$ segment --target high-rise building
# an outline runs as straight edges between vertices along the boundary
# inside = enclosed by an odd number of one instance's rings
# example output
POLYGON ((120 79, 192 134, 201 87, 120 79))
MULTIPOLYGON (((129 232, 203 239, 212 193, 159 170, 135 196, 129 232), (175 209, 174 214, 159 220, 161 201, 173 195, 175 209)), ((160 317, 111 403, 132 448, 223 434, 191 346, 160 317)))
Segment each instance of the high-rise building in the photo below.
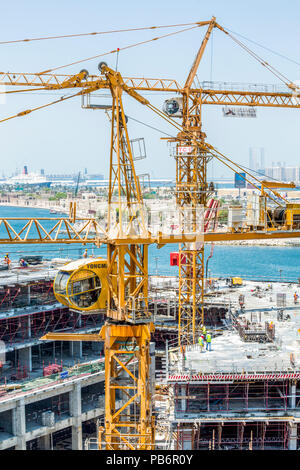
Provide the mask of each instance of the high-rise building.
POLYGON ((286 167, 282 168, 283 172, 283 181, 292 182, 298 181, 298 178, 299 168, 295 166, 296 167, 286 167))
POLYGON ((249 168, 255 171, 261 170, 265 168, 265 157, 264 148, 262 147, 257 148, 253 147, 249 147, 249 168))

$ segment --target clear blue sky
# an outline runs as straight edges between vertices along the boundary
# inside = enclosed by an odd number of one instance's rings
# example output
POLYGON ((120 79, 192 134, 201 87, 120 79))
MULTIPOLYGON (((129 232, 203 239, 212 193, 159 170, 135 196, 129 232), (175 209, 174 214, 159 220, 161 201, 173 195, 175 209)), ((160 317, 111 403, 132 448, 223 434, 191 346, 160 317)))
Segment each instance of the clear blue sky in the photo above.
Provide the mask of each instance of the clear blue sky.
MULTIPOLYGON (((134 0, 109 2, 98 0, 55 0, 44 2, 16 0, 1 6, 0 29, 0 41, 52 35, 79 33, 113 29, 208 20, 214 14, 220 24, 300 62, 299 44, 300 40, 299 16, 300 4, 297 0, 271 0, 244 2, 236 0, 184 0, 155 0, 144 2, 134 0)), ((27 163, 31 171, 44 168, 46 172, 76 172, 86 167, 91 172, 100 172, 107 176, 109 148, 109 124, 103 112, 80 109, 80 98, 74 99, 0 125, 1 158, 3 171, 7 174, 27 163)), ((248 165, 249 147, 264 147, 267 163, 284 160, 289 164, 299 164, 299 136, 300 110, 286 110, 258 109, 258 119, 223 119, 221 107, 205 107, 203 119, 208 141, 238 162, 248 165)), ((5 45, 0 45, 1 70, 13 72, 36 72, 94 55, 162 34, 166 29, 153 32, 149 31, 5 45)), ((124 76, 173 78, 183 83, 202 39, 204 30, 198 29, 122 52, 119 57, 119 69, 124 76)), ((221 81, 260 83, 278 83, 277 79, 220 32, 215 30, 213 40, 213 55, 209 44, 198 74, 200 80, 211 80, 221 81)), ((175 166, 166 143, 160 140, 160 134, 129 120, 129 130, 132 138, 145 136, 148 158, 138 164, 138 173, 150 172, 153 177, 175 177, 175 166)), ((6 103, 0 106, 1 117, 51 101, 57 95, 29 94, 8 95, 6 103)), ((172 134, 172 129, 131 98, 123 98, 127 114, 172 134)), ((300 66, 251 45, 253 49, 293 80, 300 79, 300 66)), ((98 59, 65 69, 59 73, 73 73, 85 67, 91 73, 97 73, 98 59)), ((155 105, 161 107, 165 96, 146 95, 155 105)), ((114 54, 105 59, 113 68, 117 60, 114 54)), ((229 175, 227 170, 222 170, 215 164, 213 173, 229 175)), ((109 103, 109 96, 104 96, 96 102, 109 103)))

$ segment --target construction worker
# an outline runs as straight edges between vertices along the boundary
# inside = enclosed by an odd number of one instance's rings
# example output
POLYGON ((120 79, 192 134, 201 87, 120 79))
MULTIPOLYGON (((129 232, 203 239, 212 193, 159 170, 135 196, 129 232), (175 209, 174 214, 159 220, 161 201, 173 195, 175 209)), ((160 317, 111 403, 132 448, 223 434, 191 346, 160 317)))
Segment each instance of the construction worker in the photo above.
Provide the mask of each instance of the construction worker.
POLYGON ((19 262, 21 267, 22 267, 26 268, 28 265, 24 259, 22 257, 19 262))
POLYGON ((10 269, 11 260, 10 259, 8 253, 5 255, 4 262, 8 265, 8 269, 10 269))
POLYGON ((88 256, 88 251, 86 248, 83 254, 83 258, 87 258, 88 256))
POLYGON ((298 299, 298 295, 296 291, 294 294, 294 303, 296 304, 298 299))
POLYGON ((209 333, 207 333, 206 338, 206 350, 211 351, 211 334, 209 333))
POLYGON ((204 344, 203 338, 201 335, 198 340, 198 343, 200 347, 200 351, 202 354, 203 350, 204 344))

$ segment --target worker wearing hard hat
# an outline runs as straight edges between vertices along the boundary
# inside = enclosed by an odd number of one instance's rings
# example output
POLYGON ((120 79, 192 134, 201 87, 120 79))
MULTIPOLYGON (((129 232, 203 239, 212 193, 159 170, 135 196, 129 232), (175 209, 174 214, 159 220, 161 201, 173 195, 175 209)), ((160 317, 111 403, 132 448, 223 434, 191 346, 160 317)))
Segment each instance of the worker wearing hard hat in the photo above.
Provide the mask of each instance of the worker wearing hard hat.
POLYGON ((83 258, 87 258, 88 254, 88 250, 86 248, 83 254, 83 258))
POLYGON ((11 261, 8 254, 8 253, 5 255, 4 261, 8 266, 9 270, 10 268, 11 261))
POLYGON ((207 333, 206 338, 206 350, 211 351, 211 334, 209 333, 207 333))
POLYGON ((199 348, 200 346, 200 350, 201 354, 203 352, 204 342, 203 338, 201 335, 198 340, 199 348))

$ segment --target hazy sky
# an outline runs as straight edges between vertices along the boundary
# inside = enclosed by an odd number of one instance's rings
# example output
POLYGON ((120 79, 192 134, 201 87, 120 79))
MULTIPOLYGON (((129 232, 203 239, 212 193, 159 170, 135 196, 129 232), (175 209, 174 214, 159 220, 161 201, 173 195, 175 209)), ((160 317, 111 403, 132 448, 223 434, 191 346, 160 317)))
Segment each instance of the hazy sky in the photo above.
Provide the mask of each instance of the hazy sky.
MULTIPOLYGON (((300 62, 300 3, 296 0, 253 0, 249 2, 234 0, 152 0, 148 2, 133 0, 108 2, 99 0, 53 0, 47 2, 17 0, 11 3, 2 2, 0 22, 0 41, 55 35, 208 20, 214 15, 219 23, 229 29, 300 62)), ((46 172, 76 172, 86 167, 89 172, 108 174, 109 130, 108 120, 103 111, 82 110, 80 99, 76 99, 0 124, 0 134, 2 171, 8 174, 26 164, 34 171, 44 168, 46 172)), ((249 147, 265 147, 266 164, 283 160, 292 165, 299 164, 299 134, 300 110, 257 109, 257 119, 224 119, 221 106, 208 107, 204 108, 203 122, 208 141, 237 162, 249 165, 249 147)), ((13 72, 37 72, 170 32, 170 30, 157 30, 14 44, 0 45, 1 70, 13 72)), ((204 29, 197 29, 124 51, 120 52, 118 67, 123 76, 173 78, 183 84, 203 37, 204 29)), ((205 80, 271 84, 280 82, 221 32, 214 30, 213 47, 209 45, 198 73, 200 81, 205 80)), ((166 142, 159 139, 162 135, 129 119, 130 138, 145 137, 148 159, 137 163, 137 173, 150 172, 153 177, 175 177, 175 167, 166 142)), ((0 106, 0 118, 57 99, 57 93, 29 93, 8 95, 6 102, 0 106)), ((172 134, 173 129, 131 98, 125 97, 124 104, 128 115, 172 134)), ((300 80, 300 66, 270 53, 252 44, 247 44, 292 80, 300 80)), ((75 73, 84 68, 96 74, 99 60, 94 60, 63 69, 57 73, 75 73)), ((146 97, 160 108, 166 96, 145 92, 146 97)), ((92 101, 99 103, 110 103, 106 92, 92 101)), ((113 68, 116 64, 116 55, 109 55, 104 60, 113 68)), ((228 174, 228 170, 222 170, 215 164, 213 169, 214 175, 228 174)))

